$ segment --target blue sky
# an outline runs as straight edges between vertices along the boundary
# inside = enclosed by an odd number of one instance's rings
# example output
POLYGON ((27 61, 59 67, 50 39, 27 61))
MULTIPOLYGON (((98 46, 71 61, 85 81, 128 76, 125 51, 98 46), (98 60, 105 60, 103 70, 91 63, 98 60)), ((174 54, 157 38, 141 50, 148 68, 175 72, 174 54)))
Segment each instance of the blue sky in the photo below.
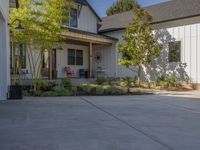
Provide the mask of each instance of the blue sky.
MULTIPOLYGON (((89 2, 93 7, 99 15, 99 16, 104 17, 102 16, 106 16, 106 11, 108 7, 112 5, 112 3, 116 1, 117 0, 88 0, 89 2)), ((144 7, 147 6, 152 5, 158 3, 164 2, 168 0, 137 0, 140 5, 144 7)))

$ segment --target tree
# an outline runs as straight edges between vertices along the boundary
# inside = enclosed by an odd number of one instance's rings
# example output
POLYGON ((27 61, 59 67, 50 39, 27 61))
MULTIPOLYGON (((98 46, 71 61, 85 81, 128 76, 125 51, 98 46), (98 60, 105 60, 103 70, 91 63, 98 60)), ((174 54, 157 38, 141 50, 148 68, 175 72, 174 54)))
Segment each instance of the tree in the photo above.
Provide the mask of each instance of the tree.
POLYGON ((122 55, 122 56, 119 61, 120 64, 128 68, 130 67, 137 66, 137 76, 139 85, 140 85, 141 73, 141 69, 143 65, 152 61, 152 60, 160 55, 161 47, 157 41, 153 33, 153 29, 151 24, 152 18, 145 10, 136 5, 133 6, 133 11, 134 17, 133 21, 128 27, 126 30, 125 34, 123 36, 124 44, 118 44, 118 50, 122 55))
POLYGON ((107 9, 107 16, 108 16, 124 12, 129 11, 132 9, 133 5, 136 5, 136 2, 133 0, 117 0, 117 1, 113 3, 111 7, 107 9))
MULTIPOLYGON (((40 76, 41 65, 42 60, 41 58, 45 51, 51 52, 52 48, 59 42, 63 40, 62 34, 63 30, 61 22, 66 18, 63 14, 67 14, 69 8, 71 4, 71 0, 45 0, 41 1, 35 0, 19 0, 20 8, 18 9, 10 9, 10 22, 14 24, 11 25, 11 39, 13 43, 14 51, 17 44, 26 43, 26 52, 28 56, 29 64, 30 69, 32 77, 32 81, 34 82, 34 89, 36 89, 36 81, 40 76), (25 28, 23 32, 15 30, 15 27, 19 25, 19 24, 25 28), (37 55, 34 54, 37 53, 37 55)), ((18 71, 21 72, 21 67, 18 67, 18 71)))

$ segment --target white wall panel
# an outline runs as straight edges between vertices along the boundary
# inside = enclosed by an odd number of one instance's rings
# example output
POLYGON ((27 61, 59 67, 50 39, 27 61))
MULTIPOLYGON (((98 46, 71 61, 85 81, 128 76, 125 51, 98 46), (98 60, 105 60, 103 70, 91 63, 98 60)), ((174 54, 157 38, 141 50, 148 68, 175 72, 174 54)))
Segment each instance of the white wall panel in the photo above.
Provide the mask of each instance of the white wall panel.
MULTIPOLYGON (((163 67, 165 69, 163 73, 170 72, 174 72, 180 74, 177 76, 182 76, 180 75, 184 72, 191 78, 193 83, 200 83, 200 22, 200 17, 194 17, 196 18, 192 18, 176 21, 166 23, 157 25, 155 25, 155 30, 162 30, 163 34, 168 34, 169 38, 165 41, 165 50, 163 49, 162 53, 167 53, 165 54, 161 54, 162 58, 160 61, 155 63, 154 66, 157 65, 161 62, 167 66, 163 67), (171 41, 181 41, 181 63, 168 63, 167 61, 168 53, 168 42, 170 42, 171 41)), ((117 74, 121 77, 125 75, 130 77, 132 72, 131 72, 119 65, 118 65, 117 70, 117 74)), ((123 43, 122 36, 124 33, 124 31, 119 31, 115 32, 107 33, 107 35, 114 37, 119 39, 119 42, 123 43)), ((119 59, 120 58, 120 54, 118 54, 119 59)), ((155 75, 156 74, 152 72, 152 74, 154 74, 155 75)))
POLYGON ((80 16, 79 14, 78 25, 78 29, 81 30, 89 32, 97 33, 97 22, 98 22, 97 18, 94 14, 90 9, 90 8, 86 6, 82 6, 80 16))
POLYGON ((0 100, 6 100, 7 96, 8 88, 8 86, 10 82, 9 65, 9 37, 8 20, 8 6, 9 1, 7 0, 0 0, 0 100))

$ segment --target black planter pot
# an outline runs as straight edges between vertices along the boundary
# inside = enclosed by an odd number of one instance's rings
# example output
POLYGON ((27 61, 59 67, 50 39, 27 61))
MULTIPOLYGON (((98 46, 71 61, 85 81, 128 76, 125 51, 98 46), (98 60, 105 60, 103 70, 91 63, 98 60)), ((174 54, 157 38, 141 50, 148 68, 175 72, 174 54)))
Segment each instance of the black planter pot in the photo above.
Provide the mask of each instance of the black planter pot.
POLYGON ((12 85, 11 87, 10 85, 9 94, 9 99, 14 100, 24 99, 23 98, 23 94, 22 90, 23 92, 22 86, 16 85, 12 85))

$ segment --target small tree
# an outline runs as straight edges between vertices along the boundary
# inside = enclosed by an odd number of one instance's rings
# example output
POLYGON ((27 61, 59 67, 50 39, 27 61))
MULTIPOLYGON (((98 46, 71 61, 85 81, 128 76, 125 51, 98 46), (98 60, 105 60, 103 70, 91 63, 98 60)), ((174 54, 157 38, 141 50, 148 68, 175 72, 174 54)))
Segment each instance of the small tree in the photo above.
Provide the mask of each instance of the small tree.
POLYGON ((123 38, 125 42, 124 44, 118 44, 118 50, 122 55, 122 56, 119 61, 120 64, 128 68, 133 66, 137 66, 138 67, 137 74, 138 82, 140 86, 141 72, 141 70, 142 66, 149 62, 151 62, 154 58, 159 56, 160 54, 161 49, 153 33, 153 29, 151 24, 152 18, 148 13, 137 5, 133 6, 134 17, 133 21, 129 26, 126 31, 123 37, 123 38))
POLYGON ((114 2, 110 8, 108 8, 106 14, 107 12, 107 16, 108 16, 124 12, 129 11, 131 10, 134 4, 135 4, 137 3, 132 0, 116 0, 118 1, 114 2))
MULTIPOLYGON (((29 66, 32 77, 32 80, 34 85, 34 89, 36 92, 36 80, 40 77, 40 73, 42 65, 42 60, 44 51, 48 51, 51 52, 52 48, 59 42, 63 40, 62 32, 66 32, 66 30, 64 31, 62 27, 62 20, 66 19, 69 16, 65 16, 62 14, 67 14, 68 10, 71 5, 71 0, 45 0, 41 1, 35 0, 19 0, 20 8, 18 9, 10 9, 10 22, 13 22, 11 29, 11 38, 15 45, 18 43, 26 43, 26 52, 28 56, 29 66), (22 32, 15 30, 15 27, 20 23, 24 27, 24 31, 22 32)), ((21 72, 20 66, 18 71, 21 72)))

